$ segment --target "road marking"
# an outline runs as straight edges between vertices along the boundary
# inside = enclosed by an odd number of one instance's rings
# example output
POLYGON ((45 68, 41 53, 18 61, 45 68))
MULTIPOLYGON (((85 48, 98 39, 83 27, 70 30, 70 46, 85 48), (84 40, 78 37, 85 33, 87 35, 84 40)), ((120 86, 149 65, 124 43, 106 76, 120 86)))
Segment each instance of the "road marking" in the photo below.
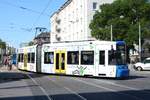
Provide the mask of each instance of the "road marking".
POLYGON ((39 86, 39 87, 46 96, 48 99, 48 100, 52 100, 52 98, 50 98, 46 91, 45 91, 43 87, 41 87, 30 75, 26 74, 37 86, 39 86))
POLYGON ((69 88, 68 87, 64 87, 64 88, 78 96, 83 100, 87 100, 87 99, 77 93, 73 91, 69 88))
MULTIPOLYGON (((128 86, 115 83, 106 81, 98 80, 98 81, 108 84, 113 85, 119 87, 117 86, 124 88, 134 90, 138 91, 142 89, 131 87, 128 86)), ((150 93, 149 91, 143 91, 141 92, 150 93)), ((96 81, 96 80, 95 79, 95 81, 96 81)))
POLYGON ((69 88, 61 85, 57 83, 53 80, 51 80, 48 76, 49 81, 50 80, 55 84, 61 87, 62 87, 70 92, 71 92, 83 100, 88 100, 86 98, 80 95, 69 88))
POLYGON ((83 83, 89 85, 99 88, 103 89, 102 88, 104 89, 115 93, 124 95, 129 96, 137 100, 144 100, 140 98, 132 95, 123 93, 117 92, 118 91, 110 88, 109 88, 99 85, 92 83, 86 82, 82 80, 73 78, 71 78, 75 80, 83 83))
MULTIPOLYGON (((97 81, 101 82, 112 85, 121 87, 134 90, 141 90, 136 88, 135 88, 124 85, 118 84, 111 82, 99 80, 97 81)), ((96 81, 96 80, 95 79, 95 81, 96 81)))

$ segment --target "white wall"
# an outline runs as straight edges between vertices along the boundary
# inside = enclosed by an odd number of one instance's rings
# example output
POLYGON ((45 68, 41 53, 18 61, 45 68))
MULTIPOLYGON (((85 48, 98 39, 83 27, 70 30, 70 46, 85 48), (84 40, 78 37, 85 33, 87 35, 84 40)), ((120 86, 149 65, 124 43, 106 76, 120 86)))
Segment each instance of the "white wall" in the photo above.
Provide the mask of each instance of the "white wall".
POLYGON ((72 41, 83 40, 87 40, 91 38, 91 35, 89 27, 90 22, 93 17, 95 10, 93 10, 93 2, 97 2, 98 9, 100 7, 98 6, 104 3, 110 3, 114 0, 70 0, 68 1, 72 1, 65 7, 61 10, 54 14, 51 18, 51 42, 57 42, 55 34, 56 35, 61 38, 61 41, 72 41), (57 24, 56 22, 56 18, 61 20, 60 24, 57 24), (56 30, 56 27, 62 30, 60 32, 59 34, 56 30))
POLYGON ((89 23, 90 25, 92 18, 93 20, 93 15, 94 15, 96 10, 99 10, 100 5, 107 3, 111 3, 115 0, 87 0, 87 17, 86 15, 87 21, 87 29, 86 27, 87 31, 88 38, 91 38, 91 31, 89 27, 89 23), (97 3, 97 9, 95 10, 93 10, 93 4, 94 2, 97 3))

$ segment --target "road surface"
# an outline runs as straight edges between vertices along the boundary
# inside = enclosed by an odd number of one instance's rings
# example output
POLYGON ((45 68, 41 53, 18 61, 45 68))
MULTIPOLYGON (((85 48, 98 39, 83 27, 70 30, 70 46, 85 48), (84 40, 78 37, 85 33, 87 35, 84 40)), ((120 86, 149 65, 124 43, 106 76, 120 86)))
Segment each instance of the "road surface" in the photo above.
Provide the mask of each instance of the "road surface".
POLYGON ((100 78, 80 77, 65 76, 55 75, 49 75, 39 74, 14 70, 13 71, 1 70, 0 75, 0 100, 149 100, 150 96, 150 71, 144 71, 140 72, 132 70, 131 68, 130 77, 127 79, 119 80, 104 78, 100 78))

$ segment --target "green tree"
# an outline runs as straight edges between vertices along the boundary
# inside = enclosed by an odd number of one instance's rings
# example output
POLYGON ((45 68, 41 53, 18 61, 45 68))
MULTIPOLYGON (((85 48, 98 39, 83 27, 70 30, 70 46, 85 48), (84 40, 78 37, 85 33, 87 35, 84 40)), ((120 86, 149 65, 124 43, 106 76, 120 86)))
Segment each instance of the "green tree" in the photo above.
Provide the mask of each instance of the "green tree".
POLYGON ((5 49, 6 47, 6 43, 4 42, 0 39, 0 48, 5 49))
POLYGON ((96 39, 105 40, 110 40, 110 27, 112 24, 113 34, 113 40, 125 40, 128 45, 132 45, 134 43, 138 43, 138 35, 139 23, 140 23, 142 31, 142 39, 146 37, 150 37, 150 3, 146 0, 117 0, 110 4, 105 4, 101 6, 100 5, 100 10, 95 13, 89 27, 90 27, 92 36, 96 38, 96 39))
POLYGON ((31 41, 27 44, 30 46, 34 45, 35 44, 31 41))

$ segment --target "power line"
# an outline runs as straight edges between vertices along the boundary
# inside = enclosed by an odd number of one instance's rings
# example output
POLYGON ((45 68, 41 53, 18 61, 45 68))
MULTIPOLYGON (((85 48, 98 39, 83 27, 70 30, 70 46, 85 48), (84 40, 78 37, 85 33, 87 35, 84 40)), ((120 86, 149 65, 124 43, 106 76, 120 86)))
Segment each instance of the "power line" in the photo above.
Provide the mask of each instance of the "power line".
MULTIPOLYGON (((40 13, 42 12, 39 12, 35 10, 28 8, 18 5, 8 2, 4 1, 1 1, 2 4, 3 2, 3 4, 11 6, 17 8, 31 12, 39 14, 40 13)), ((49 16, 48 14, 44 13, 43 12, 42 15, 49 16)))
POLYGON ((50 4, 53 0, 49 0, 47 4, 43 10, 37 18, 33 24, 32 30, 34 26, 35 28, 35 25, 43 14, 50 4))
POLYGON ((16 29, 20 29, 24 31, 31 32, 32 30, 32 29, 24 25, 22 25, 14 23, 11 23, 7 26, 0 26, 0 31, 10 31, 11 29, 11 31, 15 29, 16 31, 16 29), (6 27, 7 27, 7 28, 6 29, 6 27))
POLYGON ((41 11, 43 12, 39 12, 32 9, 27 8, 23 6, 18 5, 5 1, 1 0, 3 1, 0 1, 2 3, 6 5, 7 5, 17 8, 28 11, 39 14, 39 15, 33 24, 32 28, 19 28, 22 30, 30 32, 34 30, 32 29, 36 29, 34 28, 37 23, 42 15, 49 16, 51 16, 45 13, 45 12, 48 7, 52 1, 53 0, 49 0, 47 4, 43 10, 41 11))

